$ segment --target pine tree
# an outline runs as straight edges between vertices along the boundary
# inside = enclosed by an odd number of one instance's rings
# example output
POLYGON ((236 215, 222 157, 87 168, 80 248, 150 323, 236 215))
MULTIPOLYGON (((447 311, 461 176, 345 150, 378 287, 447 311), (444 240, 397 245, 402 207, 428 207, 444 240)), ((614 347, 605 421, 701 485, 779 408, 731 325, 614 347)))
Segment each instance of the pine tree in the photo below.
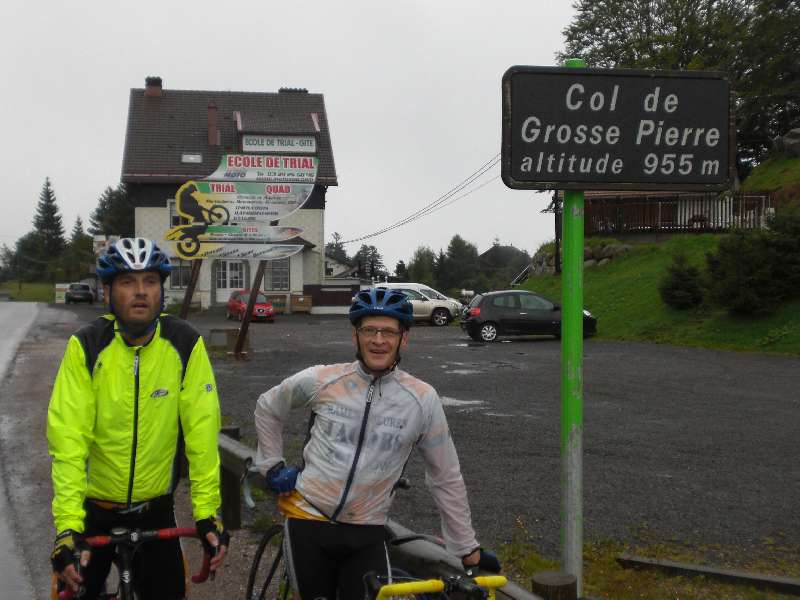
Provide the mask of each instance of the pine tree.
POLYGON ((33 223, 35 230, 42 240, 44 258, 49 261, 54 261, 61 256, 65 247, 64 231, 61 216, 56 202, 56 198, 49 179, 47 177, 40 193, 39 201, 33 223))

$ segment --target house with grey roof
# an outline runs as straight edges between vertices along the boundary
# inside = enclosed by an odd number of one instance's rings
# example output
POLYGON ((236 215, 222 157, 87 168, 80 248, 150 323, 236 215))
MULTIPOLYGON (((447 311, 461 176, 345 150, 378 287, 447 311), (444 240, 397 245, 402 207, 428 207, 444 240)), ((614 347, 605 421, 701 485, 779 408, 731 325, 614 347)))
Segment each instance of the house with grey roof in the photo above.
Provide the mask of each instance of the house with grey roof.
MULTIPOLYGON (((154 239, 169 253, 175 269, 164 290, 170 301, 182 301, 191 271, 191 260, 182 260, 173 242, 166 239, 168 229, 189 222, 176 208, 176 193, 187 181, 204 180, 217 171, 227 155, 266 155, 280 150, 262 147, 266 143, 296 145, 293 156, 312 156, 316 162, 316 176, 308 199, 300 209, 270 224, 301 228, 303 233, 286 242, 302 247, 301 251, 287 258, 267 261, 262 290, 285 307, 324 313, 329 304, 337 304, 339 297, 351 298, 350 290, 337 290, 325 285, 324 228, 327 187, 338 184, 323 94, 285 87, 274 93, 221 91, 177 90, 165 88, 160 77, 148 77, 144 88, 131 89, 121 180, 127 187, 135 207, 135 235, 154 239)), ((226 303, 233 290, 249 288, 258 265, 258 258, 204 258, 194 297, 205 308, 226 303)))

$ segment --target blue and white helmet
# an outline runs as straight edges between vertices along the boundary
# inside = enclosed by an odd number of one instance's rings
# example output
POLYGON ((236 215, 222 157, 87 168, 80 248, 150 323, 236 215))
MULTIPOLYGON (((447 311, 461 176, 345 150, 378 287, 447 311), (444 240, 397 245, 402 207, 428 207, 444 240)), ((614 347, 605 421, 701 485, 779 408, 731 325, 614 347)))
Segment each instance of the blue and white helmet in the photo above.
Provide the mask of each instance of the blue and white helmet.
POLYGON ((349 319, 355 327, 364 316, 385 316, 394 318, 407 328, 410 328, 413 322, 413 309, 411 303, 406 295, 399 291, 382 288, 370 288, 359 292, 355 297, 354 301, 349 310, 349 319))
POLYGON ((118 273, 153 271, 158 272, 163 282, 168 276, 171 270, 171 266, 167 256, 153 241, 143 238, 122 238, 110 246, 104 255, 97 260, 97 273, 104 284, 109 284, 118 273))

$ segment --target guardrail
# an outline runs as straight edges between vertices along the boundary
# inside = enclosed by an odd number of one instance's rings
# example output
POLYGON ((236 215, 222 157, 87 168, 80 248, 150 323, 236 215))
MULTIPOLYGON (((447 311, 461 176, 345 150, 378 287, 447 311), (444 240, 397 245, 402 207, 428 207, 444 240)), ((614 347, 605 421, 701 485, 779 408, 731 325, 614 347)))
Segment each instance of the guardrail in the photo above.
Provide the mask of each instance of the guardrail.
MULTIPOLYGON (((238 441, 238 427, 225 427, 219 437, 219 445, 221 466, 222 520, 230 530, 241 529, 242 482, 247 478, 250 482, 263 489, 266 483, 263 475, 250 471, 255 458, 254 450, 238 441)), ((392 563, 403 569, 422 577, 434 577, 463 574, 459 558, 452 555, 439 545, 425 539, 415 539, 396 546, 389 546, 392 563)), ((557 589, 553 587, 553 594, 542 597, 529 591, 510 581, 506 586, 496 591, 497 598, 515 600, 575 600, 574 584, 571 596, 568 589, 562 586, 557 589)), ((397 537, 415 536, 417 534, 391 519, 386 527, 397 537)))

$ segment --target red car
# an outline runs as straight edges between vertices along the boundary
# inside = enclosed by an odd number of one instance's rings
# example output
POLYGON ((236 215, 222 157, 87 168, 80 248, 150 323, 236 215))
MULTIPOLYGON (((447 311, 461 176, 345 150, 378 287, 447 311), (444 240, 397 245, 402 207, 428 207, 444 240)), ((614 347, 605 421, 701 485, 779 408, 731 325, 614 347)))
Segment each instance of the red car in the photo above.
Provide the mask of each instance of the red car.
MULTIPOLYGON (((239 290, 232 293, 227 304, 226 311, 226 318, 231 319, 242 320, 245 315, 250 296, 250 290, 239 290)), ((273 322, 274 318, 274 311, 271 303, 262 293, 258 293, 256 299, 253 309, 251 320, 261 320, 273 322)))

